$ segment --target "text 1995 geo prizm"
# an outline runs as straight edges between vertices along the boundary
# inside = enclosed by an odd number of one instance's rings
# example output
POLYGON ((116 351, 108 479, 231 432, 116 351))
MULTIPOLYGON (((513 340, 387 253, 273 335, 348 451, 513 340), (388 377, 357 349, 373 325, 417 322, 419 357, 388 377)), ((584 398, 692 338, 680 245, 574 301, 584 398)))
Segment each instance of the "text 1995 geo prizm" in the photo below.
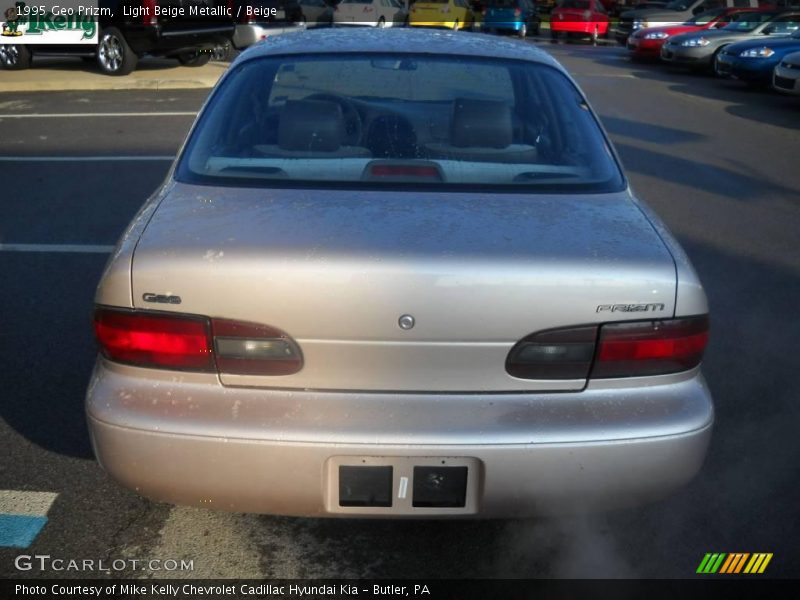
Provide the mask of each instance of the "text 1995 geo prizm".
POLYGON ((281 36, 241 54, 214 89, 165 181, 131 222, 106 268, 97 290, 94 327, 100 351, 85 402, 94 449, 100 464, 120 483, 156 500, 233 511, 326 517, 510 517, 627 507, 663 497, 687 483, 701 467, 712 431, 713 401, 699 368, 710 330, 706 295, 686 256, 664 225, 632 192, 613 149, 583 93, 559 63, 535 46, 463 32, 332 30, 281 36))

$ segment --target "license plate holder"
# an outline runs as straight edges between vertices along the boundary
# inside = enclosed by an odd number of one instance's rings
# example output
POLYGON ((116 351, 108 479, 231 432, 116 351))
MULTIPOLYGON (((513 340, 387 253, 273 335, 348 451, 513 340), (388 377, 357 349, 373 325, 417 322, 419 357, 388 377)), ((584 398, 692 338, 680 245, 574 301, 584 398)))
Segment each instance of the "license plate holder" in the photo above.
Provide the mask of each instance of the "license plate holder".
POLYGON ((323 488, 325 492, 326 511, 333 513, 371 515, 441 515, 474 514, 478 512, 478 492, 483 466, 480 460, 470 457, 436 456, 336 456, 328 459, 325 466, 323 488), (386 500, 387 480, 391 481, 391 494, 388 506, 386 500))

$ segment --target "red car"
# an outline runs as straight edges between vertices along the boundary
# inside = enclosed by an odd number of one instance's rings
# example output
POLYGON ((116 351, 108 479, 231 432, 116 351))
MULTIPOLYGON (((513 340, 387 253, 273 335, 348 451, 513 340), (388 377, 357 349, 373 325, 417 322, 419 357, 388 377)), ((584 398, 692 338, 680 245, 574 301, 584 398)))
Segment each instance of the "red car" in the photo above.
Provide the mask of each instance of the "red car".
POLYGON ((555 40, 563 34, 578 34, 590 37, 594 43, 598 38, 607 36, 609 28, 609 18, 607 10, 601 0, 559 0, 557 7, 551 12, 550 21, 551 35, 555 40))
POLYGON ((731 7, 708 10, 680 25, 671 25, 641 29, 636 31, 628 37, 627 45, 631 58, 637 59, 654 58, 660 57, 661 48, 667 39, 675 35, 703 30, 720 28, 731 22, 739 20, 743 14, 763 10, 758 8, 746 8, 731 7))

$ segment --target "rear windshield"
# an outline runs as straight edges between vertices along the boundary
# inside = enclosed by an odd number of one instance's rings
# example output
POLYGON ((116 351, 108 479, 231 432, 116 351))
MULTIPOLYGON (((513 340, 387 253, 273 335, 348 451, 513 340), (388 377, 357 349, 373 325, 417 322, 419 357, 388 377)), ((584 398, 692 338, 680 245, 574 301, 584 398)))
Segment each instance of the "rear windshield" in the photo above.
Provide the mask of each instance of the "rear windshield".
POLYGON ((528 62, 402 54, 327 54, 254 59, 239 65, 216 91, 196 127, 178 164, 177 179, 200 184, 276 187, 422 187, 428 189, 490 188, 517 189, 539 188, 554 191, 618 191, 624 187, 622 176, 593 115, 572 83, 555 68, 528 62))

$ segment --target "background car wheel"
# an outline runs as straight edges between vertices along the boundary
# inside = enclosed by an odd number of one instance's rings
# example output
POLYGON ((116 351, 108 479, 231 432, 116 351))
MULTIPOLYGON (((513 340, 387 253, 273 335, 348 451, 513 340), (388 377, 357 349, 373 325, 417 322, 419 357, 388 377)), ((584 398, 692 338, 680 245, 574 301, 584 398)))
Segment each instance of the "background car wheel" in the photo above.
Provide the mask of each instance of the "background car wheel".
POLYGON ((105 74, 117 76, 121 76, 129 74, 134 70, 138 61, 138 57, 132 50, 119 30, 113 27, 110 27, 102 31, 98 45, 97 54, 97 61, 100 68, 105 74))
POLYGON ((0 64, 4 69, 11 70, 21 70, 29 68, 31 64, 31 54, 25 45, 0 45, 0 64))
POLYGON ((597 27, 595 26, 590 38, 593 45, 596 45, 598 41, 599 37, 599 31, 597 27))
POLYGON ((453 25, 452 30, 454 31, 458 31, 460 25, 458 20, 456 20, 453 25))
POLYGON ((378 19, 377 27, 380 28, 384 28, 386 27, 386 23, 384 18, 382 17, 380 17, 379 21, 378 19))
POLYGON ((532 29, 532 31, 533 35, 538 36, 540 35, 540 23, 538 20, 534 25, 532 29))
POLYGON ((211 59, 211 52, 192 51, 194 52, 179 54, 177 58, 181 65, 189 67, 198 67, 206 65, 211 59))
POLYGON ((558 41, 560 37, 560 33, 551 29, 550 36, 551 34, 551 40, 552 42, 556 42, 558 41))
POLYGON ((517 32, 518 37, 522 39, 526 37, 527 35, 527 24, 523 22, 520 26, 519 30, 517 32))

